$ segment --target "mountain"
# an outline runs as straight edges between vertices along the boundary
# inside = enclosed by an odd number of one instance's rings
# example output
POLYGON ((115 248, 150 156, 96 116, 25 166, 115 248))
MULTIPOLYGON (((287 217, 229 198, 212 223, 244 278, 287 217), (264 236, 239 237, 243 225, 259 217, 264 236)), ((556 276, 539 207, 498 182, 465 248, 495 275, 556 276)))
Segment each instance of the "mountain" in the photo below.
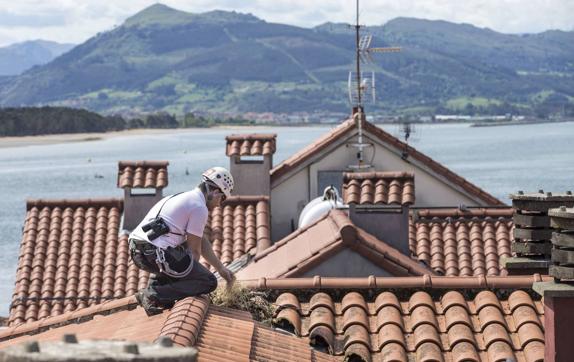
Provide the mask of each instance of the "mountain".
POLYGON ((74 47, 74 44, 64 44, 42 40, 36 40, 17 43, 4 47, 0 47, 0 76, 7 76, 18 75, 34 66, 45 64, 74 47))
MULTIPOLYGON (((326 23, 311 29, 266 22, 249 14, 221 11, 193 15, 157 3, 132 16, 117 28, 97 35, 47 64, 29 70, 20 76, 0 81, 0 106, 46 104, 81 107, 105 113, 124 112, 144 112, 162 110, 178 113, 193 111, 216 112, 248 112, 345 111, 349 109, 346 92, 348 71, 353 69, 355 36, 347 24, 326 23)), ((550 31, 538 34, 509 35, 464 24, 405 18, 398 18, 380 26, 367 27, 366 31, 373 35, 372 47, 401 46, 403 52, 375 55, 375 63, 369 66, 377 73, 378 103, 367 109, 420 113, 451 111, 504 113, 508 112, 529 113, 537 112, 570 111, 574 102, 574 32, 550 31)))

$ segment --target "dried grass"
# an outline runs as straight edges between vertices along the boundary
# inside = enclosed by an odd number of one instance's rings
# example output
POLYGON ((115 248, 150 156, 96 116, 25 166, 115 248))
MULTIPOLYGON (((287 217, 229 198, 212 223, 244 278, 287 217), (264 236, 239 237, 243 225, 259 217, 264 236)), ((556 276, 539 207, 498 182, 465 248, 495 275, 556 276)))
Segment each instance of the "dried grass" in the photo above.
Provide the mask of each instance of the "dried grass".
POLYGON ((218 287, 215 291, 210 294, 211 303, 218 306, 236 309, 250 312, 254 320, 258 321, 266 325, 271 326, 271 322, 273 317, 274 305, 268 301, 268 295, 264 292, 250 290, 243 287, 238 283, 235 283, 229 287, 222 285, 218 287))

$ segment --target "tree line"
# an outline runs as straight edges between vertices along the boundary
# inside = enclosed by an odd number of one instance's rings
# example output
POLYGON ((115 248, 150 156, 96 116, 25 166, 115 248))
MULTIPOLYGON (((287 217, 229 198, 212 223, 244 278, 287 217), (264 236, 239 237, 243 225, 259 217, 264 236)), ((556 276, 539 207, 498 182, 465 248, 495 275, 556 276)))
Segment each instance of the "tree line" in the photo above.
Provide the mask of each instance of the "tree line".
POLYGON ((82 133, 103 132, 142 128, 177 128, 200 127, 210 127, 221 124, 244 125, 249 125, 255 122, 238 118, 218 119, 200 116, 190 113, 180 118, 168 113, 162 112, 144 115, 139 117, 125 118, 119 115, 105 116, 87 110, 62 107, 24 107, 20 108, 0 108, 0 136, 22 136, 73 133, 82 133))

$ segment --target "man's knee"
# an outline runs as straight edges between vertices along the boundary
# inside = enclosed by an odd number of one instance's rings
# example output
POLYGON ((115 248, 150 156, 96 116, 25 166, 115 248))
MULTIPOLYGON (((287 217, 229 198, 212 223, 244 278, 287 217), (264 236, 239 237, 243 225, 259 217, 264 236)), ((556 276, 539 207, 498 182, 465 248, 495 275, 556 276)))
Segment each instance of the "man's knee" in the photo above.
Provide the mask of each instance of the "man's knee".
POLYGON ((207 287, 208 289, 207 293, 209 293, 213 291, 217 288, 217 283, 218 285, 217 279, 214 274, 210 273, 208 277, 207 287))

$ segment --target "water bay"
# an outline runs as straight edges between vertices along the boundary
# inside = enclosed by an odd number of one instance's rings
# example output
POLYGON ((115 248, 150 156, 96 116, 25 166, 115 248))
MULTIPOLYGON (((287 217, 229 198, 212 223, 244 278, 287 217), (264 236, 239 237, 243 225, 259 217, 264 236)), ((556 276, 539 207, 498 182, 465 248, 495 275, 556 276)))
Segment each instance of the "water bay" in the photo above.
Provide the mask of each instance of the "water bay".
MULTIPOLYGON (((329 130, 331 126, 310 127, 244 128, 239 129, 175 130, 171 132, 125 135, 80 142, 0 148, 0 251, 0 315, 7 316, 14 285, 22 227, 24 222, 26 199, 123 197, 123 190, 116 188, 117 164, 119 160, 169 160, 169 185, 163 194, 185 191, 197 184, 201 171, 213 165, 227 166, 229 162, 225 154, 225 135, 232 133, 277 133, 277 151, 273 158, 276 165, 329 130)), ((518 190, 535 191, 541 188, 548 191, 561 192, 574 189, 574 154, 571 143, 574 137, 574 122, 512 126, 470 128, 467 124, 421 125, 416 127, 414 147, 505 202, 509 202, 507 195, 518 190)), ((399 133, 395 125, 382 127, 395 135, 399 133)))

